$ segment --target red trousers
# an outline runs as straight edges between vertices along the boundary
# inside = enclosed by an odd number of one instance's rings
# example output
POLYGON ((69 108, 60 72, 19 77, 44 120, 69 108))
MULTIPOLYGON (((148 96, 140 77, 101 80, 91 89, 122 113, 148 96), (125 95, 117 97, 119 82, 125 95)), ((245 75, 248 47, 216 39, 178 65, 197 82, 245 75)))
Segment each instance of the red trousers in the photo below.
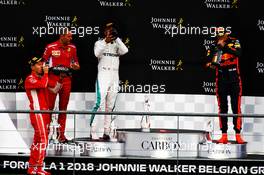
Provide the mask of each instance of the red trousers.
MULTIPOLYGON (((49 81, 48 86, 52 88, 55 87, 57 82, 58 82, 62 83, 62 87, 57 94, 54 94, 53 92, 49 91, 49 108, 50 110, 54 110, 56 98, 58 93, 59 95, 59 110, 67 110, 71 89, 71 77, 69 76, 66 77, 61 80, 60 81, 60 77, 51 73, 50 75, 49 73, 49 81)), ((58 137, 59 141, 63 141, 67 138, 65 136, 66 120, 66 114, 59 114, 58 121, 58 122, 60 125, 59 129, 58 130, 58 137)), ((58 110, 57 108, 56 110, 58 110)))
POLYGON ((45 157, 46 153, 46 148, 48 144, 49 126, 51 120, 50 115, 51 114, 37 114, 31 113, 30 116, 31 123, 34 129, 34 134, 33 143, 32 143, 30 156, 29 163, 30 166, 43 166, 43 161, 45 157))

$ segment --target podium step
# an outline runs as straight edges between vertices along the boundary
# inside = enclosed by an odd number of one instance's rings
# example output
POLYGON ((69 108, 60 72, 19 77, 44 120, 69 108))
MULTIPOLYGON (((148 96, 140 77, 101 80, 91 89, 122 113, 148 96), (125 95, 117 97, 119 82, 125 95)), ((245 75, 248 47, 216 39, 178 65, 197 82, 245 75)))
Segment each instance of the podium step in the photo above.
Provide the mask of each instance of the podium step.
POLYGON ((124 156, 124 143, 109 141, 96 141, 92 140, 89 138, 78 138, 74 141, 79 147, 80 145, 81 150, 80 154, 81 156, 100 157, 120 157, 124 156))
POLYGON ((247 155, 247 143, 242 144, 238 144, 234 141, 231 141, 226 144, 219 144, 215 142, 217 141, 215 141, 211 142, 203 143, 199 144, 199 157, 205 158, 216 159, 221 159, 240 158, 245 158, 247 155))
POLYGON ((131 129, 117 129, 117 141, 106 141, 100 140, 96 141, 89 138, 77 138, 73 140, 75 152, 58 150, 55 152, 49 152, 49 155, 76 155, 94 157, 121 157, 125 156, 130 157, 142 157, 165 158, 199 158, 220 159, 241 158, 245 158, 247 155, 247 143, 243 144, 236 144, 236 142, 232 141, 227 144, 219 144, 207 141, 208 132, 202 130, 166 129, 150 129, 149 132, 143 131, 139 128, 133 128, 131 129))
POLYGON ((198 146, 200 142, 205 142, 206 138, 206 134, 207 132, 199 130, 188 130, 166 129, 152 129, 148 132, 142 132, 142 130, 138 128, 132 129, 117 129, 117 138, 119 142, 125 142, 125 156, 129 156, 152 157, 160 158, 179 157, 198 157, 198 146))
POLYGON ((65 144, 61 143, 52 143, 48 145, 47 150, 47 152, 46 150, 48 156, 63 156, 68 157, 66 156, 73 157, 79 157, 81 152, 81 147, 77 145, 74 143, 69 143, 65 144))

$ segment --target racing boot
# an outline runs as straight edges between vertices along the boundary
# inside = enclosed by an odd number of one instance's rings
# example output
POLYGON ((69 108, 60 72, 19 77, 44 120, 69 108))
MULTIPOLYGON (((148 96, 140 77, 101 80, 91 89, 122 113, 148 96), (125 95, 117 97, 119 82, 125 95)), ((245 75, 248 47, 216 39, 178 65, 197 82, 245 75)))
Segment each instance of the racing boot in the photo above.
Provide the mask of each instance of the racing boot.
POLYGON ((44 168, 40 167, 39 167, 37 171, 37 175, 50 175, 52 174, 48 172, 42 169, 44 168))
POLYGON ((217 143, 220 143, 227 144, 228 140, 227 133, 222 133, 222 137, 218 140, 217 139, 217 143))
POLYGON ((27 174, 30 175, 37 175, 37 167, 29 167, 27 171, 27 174))
POLYGON ((106 141, 110 141, 110 135, 109 137, 110 129, 109 127, 105 127, 104 129, 104 133, 102 137, 102 140, 106 141))
POLYGON ((96 133, 96 129, 95 126, 91 126, 90 135, 91 140, 99 140, 99 138, 96 133))
POLYGON ((240 133, 237 133, 236 136, 236 142, 239 144, 244 144, 245 142, 242 137, 240 133))
POLYGON ((110 141, 110 136, 106 134, 103 134, 102 139, 104 141, 110 141))

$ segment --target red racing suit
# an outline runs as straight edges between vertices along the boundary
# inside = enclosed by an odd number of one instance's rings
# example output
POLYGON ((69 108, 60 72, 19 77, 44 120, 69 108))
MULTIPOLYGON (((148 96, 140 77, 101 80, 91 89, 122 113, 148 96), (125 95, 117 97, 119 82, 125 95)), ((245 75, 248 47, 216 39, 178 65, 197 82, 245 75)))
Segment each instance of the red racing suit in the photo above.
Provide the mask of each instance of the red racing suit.
MULTIPOLYGON (((78 63, 79 65, 78 61, 76 47, 72 44, 66 45, 68 46, 64 46, 58 41, 55 42, 47 45, 45 49, 45 51, 42 57, 45 61, 49 63, 50 68, 58 66, 64 66, 62 67, 70 68, 71 64, 74 63, 78 63)), ((62 79, 60 79, 60 74, 56 74, 51 71, 50 70, 49 77, 49 82, 48 86, 52 88, 53 87, 55 87, 57 82, 63 83, 62 84, 62 88, 58 91, 59 97, 59 110, 67 110, 71 89, 71 85, 72 79, 71 75, 68 75, 62 79)), ((65 135, 66 119, 66 114, 59 114, 58 121, 60 125, 58 132, 59 137, 57 138, 61 141, 67 140, 66 139, 65 135)), ((54 109, 57 93, 56 94, 53 92, 49 91, 49 109, 52 110, 54 109)))
MULTIPOLYGON (((34 134, 33 143, 32 143, 30 156, 29 163, 30 166, 41 166, 43 165, 43 161, 45 157, 46 152, 46 148, 48 144, 48 138, 49 126, 51 118, 50 119, 50 114, 39 113, 39 114, 34 113, 30 113, 30 117, 31 123, 34 129, 34 134)), ((30 109, 33 110, 48 110, 48 93, 47 89, 48 81, 48 74, 44 74, 44 76, 40 77, 39 77, 35 74, 33 73, 27 77, 25 81, 25 85, 26 93, 28 97, 30 104, 30 109)))
MULTIPOLYGON (((224 47, 221 48, 222 52, 221 61, 220 59, 220 64, 216 69, 216 94, 218 103, 219 113, 224 114, 228 113, 228 95, 230 95, 231 101, 231 107, 233 114, 241 114, 241 107, 242 85, 239 67, 239 58, 241 54, 241 47, 239 41, 235 38, 229 36, 224 47)), ((242 128, 242 123, 241 116, 233 117, 234 130, 239 134, 242 128)), ((228 127, 228 118, 224 116, 220 116, 219 119, 220 123, 220 127, 223 133, 227 133, 228 127)), ((209 52, 211 57, 215 54, 213 47, 209 52)))

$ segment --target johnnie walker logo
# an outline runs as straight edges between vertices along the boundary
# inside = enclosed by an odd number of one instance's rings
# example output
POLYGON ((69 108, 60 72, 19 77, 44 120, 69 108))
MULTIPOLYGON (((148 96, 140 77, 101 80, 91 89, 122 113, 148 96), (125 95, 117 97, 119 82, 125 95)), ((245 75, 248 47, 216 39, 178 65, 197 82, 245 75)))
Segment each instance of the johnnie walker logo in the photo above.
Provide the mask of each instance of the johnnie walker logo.
POLYGON ((239 7, 239 0, 205 0, 204 3, 207 9, 208 8, 223 9, 228 9, 233 8, 235 9, 239 7))
POLYGON ((23 36, 0 36, 0 48, 23 48, 25 47, 24 43, 24 39, 25 40, 23 36))
POLYGON ((101 7, 131 7, 132 5, 132 0, 98 0, 99 3, 101 7))
POLYGON ((25 0, 0 0, 0 6, 22 6, 26 5, 26 4, 25 0))

